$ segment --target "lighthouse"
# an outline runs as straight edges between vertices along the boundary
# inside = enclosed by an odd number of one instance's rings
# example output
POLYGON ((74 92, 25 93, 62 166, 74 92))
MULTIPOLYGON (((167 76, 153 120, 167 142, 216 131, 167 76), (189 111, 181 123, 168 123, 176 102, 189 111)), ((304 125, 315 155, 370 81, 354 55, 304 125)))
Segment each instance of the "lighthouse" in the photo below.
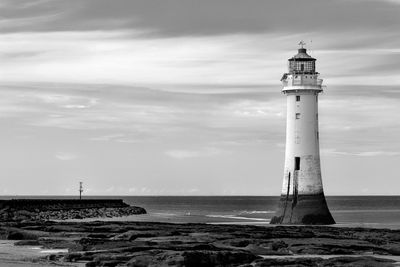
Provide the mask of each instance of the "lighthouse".
POLYGON ((307 54, 307 50, 304 47, 305 43, 302 40, 297 54, 288 60, 288 73, 284 73, 281 81, 283 85, 282 92, 286 95, 287 103, 286 140, 285 161, 282 190, 280 199, 275 216, 271 220, 271 224, 334 224, 335 222, 328 208, 324 194, 321 175, 320 156, 319 150, 318 109, 318 95, 323 91, 322 82, 315 67, 316 59, 307 54))

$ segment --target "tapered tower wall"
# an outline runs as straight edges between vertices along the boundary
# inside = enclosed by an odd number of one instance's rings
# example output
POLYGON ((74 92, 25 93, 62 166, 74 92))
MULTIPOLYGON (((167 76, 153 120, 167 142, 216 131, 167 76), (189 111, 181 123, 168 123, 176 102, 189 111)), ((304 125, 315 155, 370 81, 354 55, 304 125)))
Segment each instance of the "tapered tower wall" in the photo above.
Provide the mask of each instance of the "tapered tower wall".
POLYGON ((285 150, 285 163, 282 188, 280 201, 275 216, 271 221, 272 224, 335 224, 334 220, 329 211, 324 195, 321 174, 319 147, 318 112, 318 95, 322 90, 322 80, 318 78, 319 74, 315 70, 315 60, 306 53, 306 49, 301 48, 296 56, 289 60, 289 73, 285 73, 281 80, 284 86, 282 92, 287 96, 286 152, 285 150))
POLYGON ((321 175, 319 149, 318 114, 318 96, 316 91, 308 91, 304 92, 297 90, 287 94, 287 115, 286 138, 285 166, 284 171, 284 175, 282 191, 282 195, 287 195, 288 184, 290 188, 289 192, 294 193, 293 180, 295 169, 295 157, 300 158, 300 167, 297 171, 298 186, 297 190, 299 194, 317 194, 323 192, 321 175), (289 173, 292 181, 289 185, 289 173))

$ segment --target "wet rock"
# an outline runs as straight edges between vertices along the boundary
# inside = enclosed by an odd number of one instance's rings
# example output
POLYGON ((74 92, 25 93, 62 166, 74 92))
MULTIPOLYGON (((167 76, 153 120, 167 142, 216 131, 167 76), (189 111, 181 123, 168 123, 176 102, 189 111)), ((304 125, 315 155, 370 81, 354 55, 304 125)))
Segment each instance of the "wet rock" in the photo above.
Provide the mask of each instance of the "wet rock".
POLYGON ((334 257, 336 258, 326 259, 328 260, 323 260, 322 264, 324 264, 321 266, 348 266, 363 267, 368 266, 381 267, 385 267, 394 266, 395 260, 377 258, 375 257, 334 257))
POLYGON ((15 228, 12 228, 7 231, 7 234, 5 239, 10 240, 36 240, 41 236, 47 236, 47 233, 39 231, 28 231, 15 228))
POLYGON ((184 263, 185 266, 230 266, 239 265, 241 264, 250 263, 259 257, 249 252, 241 251, 188 251, 183 253, 184 263))
POLYGON ((178 266, 176 267, 184 266, 184 257, 182 256, 183 252, 168 251, 156 250, 150 250, 148 251, 135 253, 131 255, 133 257, 127 262, 127 266, 131 267, 135 267, 162 266, 178 266))
POLYGON ((39 241, 37 240, 22 240, 15 242, 14 245, 17 246, 39 246, 41 245, 39 241))
POLYGON ((255 267, 283 266, 310 267, 337 267, 341 266, 354 267, 364 267, 368 266, 373 267, 385 267, 394 266, 395 261, 391 260, 383 259, 372 257, 336 257, 327 259, 317 258, 290 258, 268 259, 257 260, 253 263, 255 267))
POLYGON ((282 249, 286 249, 288 246, 284 241, 280 240, 275 240, 277 241, 273 241, 271 245, 272 250, 273 250, 277 251, 282 249))
MULTIPOLYGON (((276 255, 277 253, 269 247, 262 246, 251 244, 250 244, 244 248, 245 250, 249 251, 255 255, 276 255)), ((289 253, 284 253, 287 254, 289 253)))
POLYGON ((230 242, 231 245, 235 247, 245 247, 249 245, 250 244, 250 240, 246 239, 240 239, 238 240, 232 240, 232 242, 230 242))
POLYGON ((10 231, 12 232, 9 232, 6 238, 8 240, 23 240, 24 238, 24 237, 23 233, 15 231, 10 231))

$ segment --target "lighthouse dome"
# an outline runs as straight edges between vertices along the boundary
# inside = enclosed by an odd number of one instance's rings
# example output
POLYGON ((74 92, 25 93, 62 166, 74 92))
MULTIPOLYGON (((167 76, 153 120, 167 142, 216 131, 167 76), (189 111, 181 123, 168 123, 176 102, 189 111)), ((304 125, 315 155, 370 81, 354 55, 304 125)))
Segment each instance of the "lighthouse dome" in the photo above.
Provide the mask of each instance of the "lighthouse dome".
POLYGON ((299 60, 303 60, 307 61, 310 60, 315 61, 316 59, 311 57, 311 56, 307 54, 307 49, 305 48, 299 48, 298 50, 298 54, 297 54, 288 60, 290 61, 299 60))

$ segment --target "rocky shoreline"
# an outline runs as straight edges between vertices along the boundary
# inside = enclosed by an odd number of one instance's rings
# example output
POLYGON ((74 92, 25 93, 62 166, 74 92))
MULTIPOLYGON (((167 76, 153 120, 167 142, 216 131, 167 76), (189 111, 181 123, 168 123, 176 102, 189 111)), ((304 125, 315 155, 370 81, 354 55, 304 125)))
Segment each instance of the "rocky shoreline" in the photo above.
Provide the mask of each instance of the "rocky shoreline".
POLYGON ((400 230, 357 228, 345 228, 322 226, 280 226, 270 227, 235 225, 183 224, 175 224, 148 222, 117 222, 113 221, 77 222, 43 222, 0 222, 0 239, 19 240, 15 245, 28 245, 41 246, 48 249, 67 248, 68 252, 48 256, 45 260, 59 264, 64 263, 84 262, 86 266, 243 266, 378 266, 395 266, 396 261, 387 257, 400 258, 400 230))

